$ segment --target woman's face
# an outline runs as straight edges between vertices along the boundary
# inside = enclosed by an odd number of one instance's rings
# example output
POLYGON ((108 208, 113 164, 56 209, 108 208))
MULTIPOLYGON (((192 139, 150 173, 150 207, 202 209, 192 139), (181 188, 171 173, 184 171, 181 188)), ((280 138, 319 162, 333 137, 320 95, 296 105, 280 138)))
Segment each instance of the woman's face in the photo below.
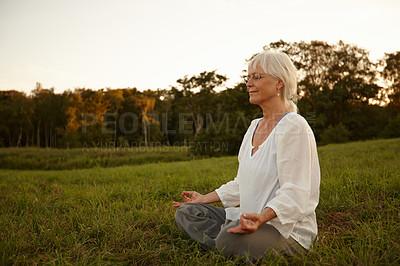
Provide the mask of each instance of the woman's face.
MULTIPOLYGON (((256 80, 257 79, 250 78, 247 83, 247 87, 249 94, 249 99, 250 103, 260 105, 267 103, 272 99, 276 99, 278 92, 279 84, 280 80, 274 77, 267 74, 262 74, 264 75, 260 75, 260 79, 256 80)), ((258 65, 254 68, 248 68, 248 75, 252 78, 255 73, 265 73, 258 65)))

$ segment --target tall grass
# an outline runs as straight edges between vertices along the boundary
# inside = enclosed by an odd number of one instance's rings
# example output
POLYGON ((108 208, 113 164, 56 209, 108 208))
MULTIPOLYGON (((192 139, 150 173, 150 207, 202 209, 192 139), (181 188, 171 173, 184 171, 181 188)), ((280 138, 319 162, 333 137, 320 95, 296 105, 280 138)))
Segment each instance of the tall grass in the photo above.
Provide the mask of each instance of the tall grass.
MULTIPOLYGON (((185 238, 176 226, 173 218, 174 212, 171 202, 180 199, 181 190, 189 189, 207 193, 236 176, 237 162, 236 156, 183 162, 155 163, 143 165, 103 168, 81 169, 68 171, 58 170, 39 171, 3 170, 0 174, 0 264, 101 264, 105 265, 138 264, 162 264, 235 265, 241 260, 224 258, 217 251, 203 252, 197 244, 185 238)), ((322 175, 320 206, 316 209, 319 226, 319 238, 313 251, 302 257, 289 259, 273 258, 263 263, 304 264, 367 264, 400 264, 400 160, 400 139, 323 146, 319 150, 322 175)))
POLYGON ((125 165, 137 165, 155 162, 187 161, 195 158, 189 153, 187 147, 176 147, 158 146, 156 147, 138 147, 116 148, 112 147, 96 148, 68 149, 25 148, 0 148, 0 169, 38 170, 51 170, 78 169, 98 167, 113 167, 125 165))
POLYGON ((320 202, 317 212, 320 228, 319 241, 313 256, 318 256, 320 260, 337 264, 400 264, 400 258, 400 139, 392 139, 325 146, 319 149, 319 153, 322 171, 322 177, 320 202))

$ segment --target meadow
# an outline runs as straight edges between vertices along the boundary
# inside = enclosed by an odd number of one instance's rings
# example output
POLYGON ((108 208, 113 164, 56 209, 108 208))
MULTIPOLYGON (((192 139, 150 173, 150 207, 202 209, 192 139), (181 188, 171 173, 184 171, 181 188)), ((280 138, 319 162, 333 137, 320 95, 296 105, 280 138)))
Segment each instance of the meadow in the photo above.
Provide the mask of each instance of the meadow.
MULTIPOLYGON (((116 167, 109 165, 93 164, 73 167, 68 163, 85 151, 76 151, 76 155, 67 158, 54 170, 41 170, 52 168, 32 165, 35 160, 44 160, 45 156, 38 151, 1 149, 0 158, 2 169, 0 173, 0 265, 31 264, 152 265, 176 264, 217 265, 236 265, 242 262, 237 258, 224 258, 217 251, 205 252, 195 243, 185 238, 175 225, 172 201, 180 199, 181 190, 195 190, 202 193, 209 192, 235 177, 238 164, 236 157, 226 157, 202 159, 190 157, 186 151, 168 151, 164 154, 149 151, 139 155, 148 158, 139 164, 132 163, 116 167), (22 161, 14 167, 2 160, 13 156, 22 161), (169 157, 175 152, 178 159, 182 155, 186 160, 150 159, 159 156, 169 157)), ((319 147, 319 156, 322 174, 320 203, 317 209, 319 236, 314 249, 304 256, 287 259, 279 257, 262 260, 260 264, 317 265, 346 265, 350 264, 373 265, 399 265, 400 259, 400 139, 391 139, 330 145, 319 147)), ((48 150, 53 160, 66 155, 64 150, 48 150)), ((131 155, 118 156, 111 153, 110 158, 121 158, 139 156, 130 150, 131 155)))
POLYGON ((123 147, 105 146, 103 147, 93 147, 68 149, 30 148, 7 148, 0 149, 0 169, 38 170, 67 170, 100 167, 113 167, 125 165, 136 165, 160 162, 185 161, 194 159, 194 156, 188 152, 188 147, 174 147, 162 146, 148 147, 123 147))

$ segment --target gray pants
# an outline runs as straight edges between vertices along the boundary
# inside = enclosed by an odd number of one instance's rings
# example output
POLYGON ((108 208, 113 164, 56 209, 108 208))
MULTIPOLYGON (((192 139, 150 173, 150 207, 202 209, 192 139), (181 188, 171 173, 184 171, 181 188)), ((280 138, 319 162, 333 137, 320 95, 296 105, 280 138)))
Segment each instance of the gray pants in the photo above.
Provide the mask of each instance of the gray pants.
POLYGON ((233 256, 237 255, 247 257, 253 260, 261 258, 271 252, 276 255, 281 254, 281 255, 292 256, 298 254, 302 254, 307 251, 291 237, 288 239, 284 238, 272 225, 266 224, 259 227, 257 231, 251 234, 235 234, 225 232, 230 228, 238 225, 239 221, 225 220, 225 212, 224 208, 216 207, 212 205, 195 203, 188 203, 178 208, 175 214, 175 219, 178 227, 188 235, 192 239, 201 244, 204 249, 211 249, 215 247, 219 250, 226 256, 233 256))

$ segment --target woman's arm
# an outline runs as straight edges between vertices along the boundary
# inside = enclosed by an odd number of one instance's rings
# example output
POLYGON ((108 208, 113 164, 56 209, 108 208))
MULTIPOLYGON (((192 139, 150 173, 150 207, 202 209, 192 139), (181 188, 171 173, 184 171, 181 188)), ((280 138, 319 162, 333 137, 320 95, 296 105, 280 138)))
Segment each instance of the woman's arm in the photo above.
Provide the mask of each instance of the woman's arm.
POLYGON ((221 200, 216 192, 216 191, 211 192, 205 195, 203 195, 195 191, 183 191, 182 194, 182 198, 184 202, 173 202, 173 206, 177 208, 187 203, 200 203, 207 204, 211 203, 220 202, 221 200))

